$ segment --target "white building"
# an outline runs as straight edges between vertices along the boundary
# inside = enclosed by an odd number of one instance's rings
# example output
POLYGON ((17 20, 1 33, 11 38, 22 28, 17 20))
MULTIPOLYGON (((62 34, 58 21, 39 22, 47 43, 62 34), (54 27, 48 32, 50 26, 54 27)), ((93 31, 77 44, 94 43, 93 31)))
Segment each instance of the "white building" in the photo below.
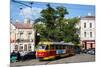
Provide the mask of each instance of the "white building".
POLYGON ((21 22, 12 23, 11 21, 10 28, 10 37, 11 49, 11 53, 13 50, 22 52, 23 50, 25 52, 34 51, 35 39, 35 28, 34 30, 32 24, 30 24, 30 22, 27 18, 26 20, 25 18, 24 23, 19 23, 21 22))
POLYGON ((86 17, 81 17, 80 20, 80 37, 81 45, 82 45, 84 49, 95 48, 95 41, 96 33, 96 29, 95 16, 84 16, 86 17))

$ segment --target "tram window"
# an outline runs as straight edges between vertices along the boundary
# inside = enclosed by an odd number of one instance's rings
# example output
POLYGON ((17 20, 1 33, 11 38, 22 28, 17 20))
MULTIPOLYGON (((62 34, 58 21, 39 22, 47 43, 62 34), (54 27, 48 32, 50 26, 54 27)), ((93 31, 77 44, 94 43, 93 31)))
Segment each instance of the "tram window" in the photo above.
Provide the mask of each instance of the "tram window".
POLYGON ((65 44, 65 49, 67 49, 67 46, 65 44))
POLYGON ((71 49, 71 46, 69 46, 69 49, 71 49))
POLYGON ((62 49, 62 45, 60 45, 58 49, 62 49))
POLYGON ((50 49, 55 49, 54 45, 50 45, 50 49))
POLYGON ((64 45, 62 45, 62 49, 64 49, 64 45))
POLYGON ((70 46, 70 49, 72 49, 72 46, 70 46))
POLYGON ((49 50, 49 46, 47 44, 46 49, 47 50, 49 50))
POLYGON ((71 46, 67 46, 68 50, 70 47, 71 46))
POLYGON ((72 46, 70 46, 70 49, 72 49, 72 46))
POLYGON ((65 45, 63 45, 63 49, 65 49, 65 45))
POLYGON ((63 49, 63 45, 61 45, 61 49, 63 49))
POLYGON ((55 48, 56 46, 56 49, 58 49, 56 44, 55 48))
POLYGON ((60 46, 56 45, 56 49, 59 49, 59 47, 60 46))
POLYGON ((39 44, 38 49, 45 49, 45 47, 42 43, 42 45, 40 45, 39 44))
POLYGON ((63 49, 63 45, 61 45, 61 49, 63 49))

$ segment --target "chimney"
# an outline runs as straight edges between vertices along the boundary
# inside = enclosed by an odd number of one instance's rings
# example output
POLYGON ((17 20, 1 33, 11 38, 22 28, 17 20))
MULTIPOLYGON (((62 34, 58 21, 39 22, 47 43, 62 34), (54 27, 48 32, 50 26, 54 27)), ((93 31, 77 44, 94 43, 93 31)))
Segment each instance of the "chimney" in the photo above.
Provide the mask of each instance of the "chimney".
POLYGON ((30 19, 29 18, 25 18, 24 21, 24 23, 30 23, 30 19))

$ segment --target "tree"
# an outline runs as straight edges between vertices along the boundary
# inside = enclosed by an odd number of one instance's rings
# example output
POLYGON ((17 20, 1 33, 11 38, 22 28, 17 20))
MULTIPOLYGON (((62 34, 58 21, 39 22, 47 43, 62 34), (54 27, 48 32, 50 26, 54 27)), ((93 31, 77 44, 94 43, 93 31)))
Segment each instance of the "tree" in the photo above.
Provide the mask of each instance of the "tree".
POLYGON ((68 19, 68 24, 64 26, 63 31, 64 29, 65 34, 64 37, 65 35, 64 41, 67 42, 73 42, 75 44, 79 44, 79 34, 77 33, 79 30, 76 26, 76 25, 79 21, 79 18, 70 18, 72 19, 68 19))
POLYGON ((37 23, 35 26, 37 30, 40 34, 41 39, 39 40, 45 40, 56 41, 61 42, 59 41, 72 42, 74 43, 77 44, 79 43, 79 37, 77 33, 75 33, 79 30, 74 26, 79 22, 79 18, 75 18, 67 19, 66 20, 65 15, 69 14, 66 8, 62 6, 59 6, 55 8, 51 7, 50 4, 47 4, 47 8, 42 10, 41 13, 41 17, 40 17, 34 21, 36 22, 40 22, 41 20, 41 23, 37 23))
POLYGON ((46 30, 45 29, 45 34, 41 35, 44 36, 48 41, 48 39, 51 40, 55 40, 55 39, 54 35, 53 37, 56 26, 56 23, 55 25, 56 21, 55 19, 57 18, 56 11, 55 9, 50 6, 50 4, 47 4, 47 8, 42 10, 41 13, 41 18, 40 18, 35 21, 42 21, 44 23, 46 30), (45 37, 45 35, 46 35, 46 36, 45 37))

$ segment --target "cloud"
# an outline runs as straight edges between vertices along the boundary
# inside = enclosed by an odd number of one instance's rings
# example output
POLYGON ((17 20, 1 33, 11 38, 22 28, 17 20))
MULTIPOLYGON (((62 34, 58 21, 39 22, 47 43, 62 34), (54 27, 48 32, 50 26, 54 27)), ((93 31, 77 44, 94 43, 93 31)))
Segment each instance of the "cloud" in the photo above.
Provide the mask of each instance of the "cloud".
POLYGON ((35 7, 31 8, 28 7, 24 8, 20 11, 20 15, 24 17, 25 18, 29 18, 34 20, 35 19, 39 17, 40 17, 40 13, 42 9, 40 8, 35 7))

